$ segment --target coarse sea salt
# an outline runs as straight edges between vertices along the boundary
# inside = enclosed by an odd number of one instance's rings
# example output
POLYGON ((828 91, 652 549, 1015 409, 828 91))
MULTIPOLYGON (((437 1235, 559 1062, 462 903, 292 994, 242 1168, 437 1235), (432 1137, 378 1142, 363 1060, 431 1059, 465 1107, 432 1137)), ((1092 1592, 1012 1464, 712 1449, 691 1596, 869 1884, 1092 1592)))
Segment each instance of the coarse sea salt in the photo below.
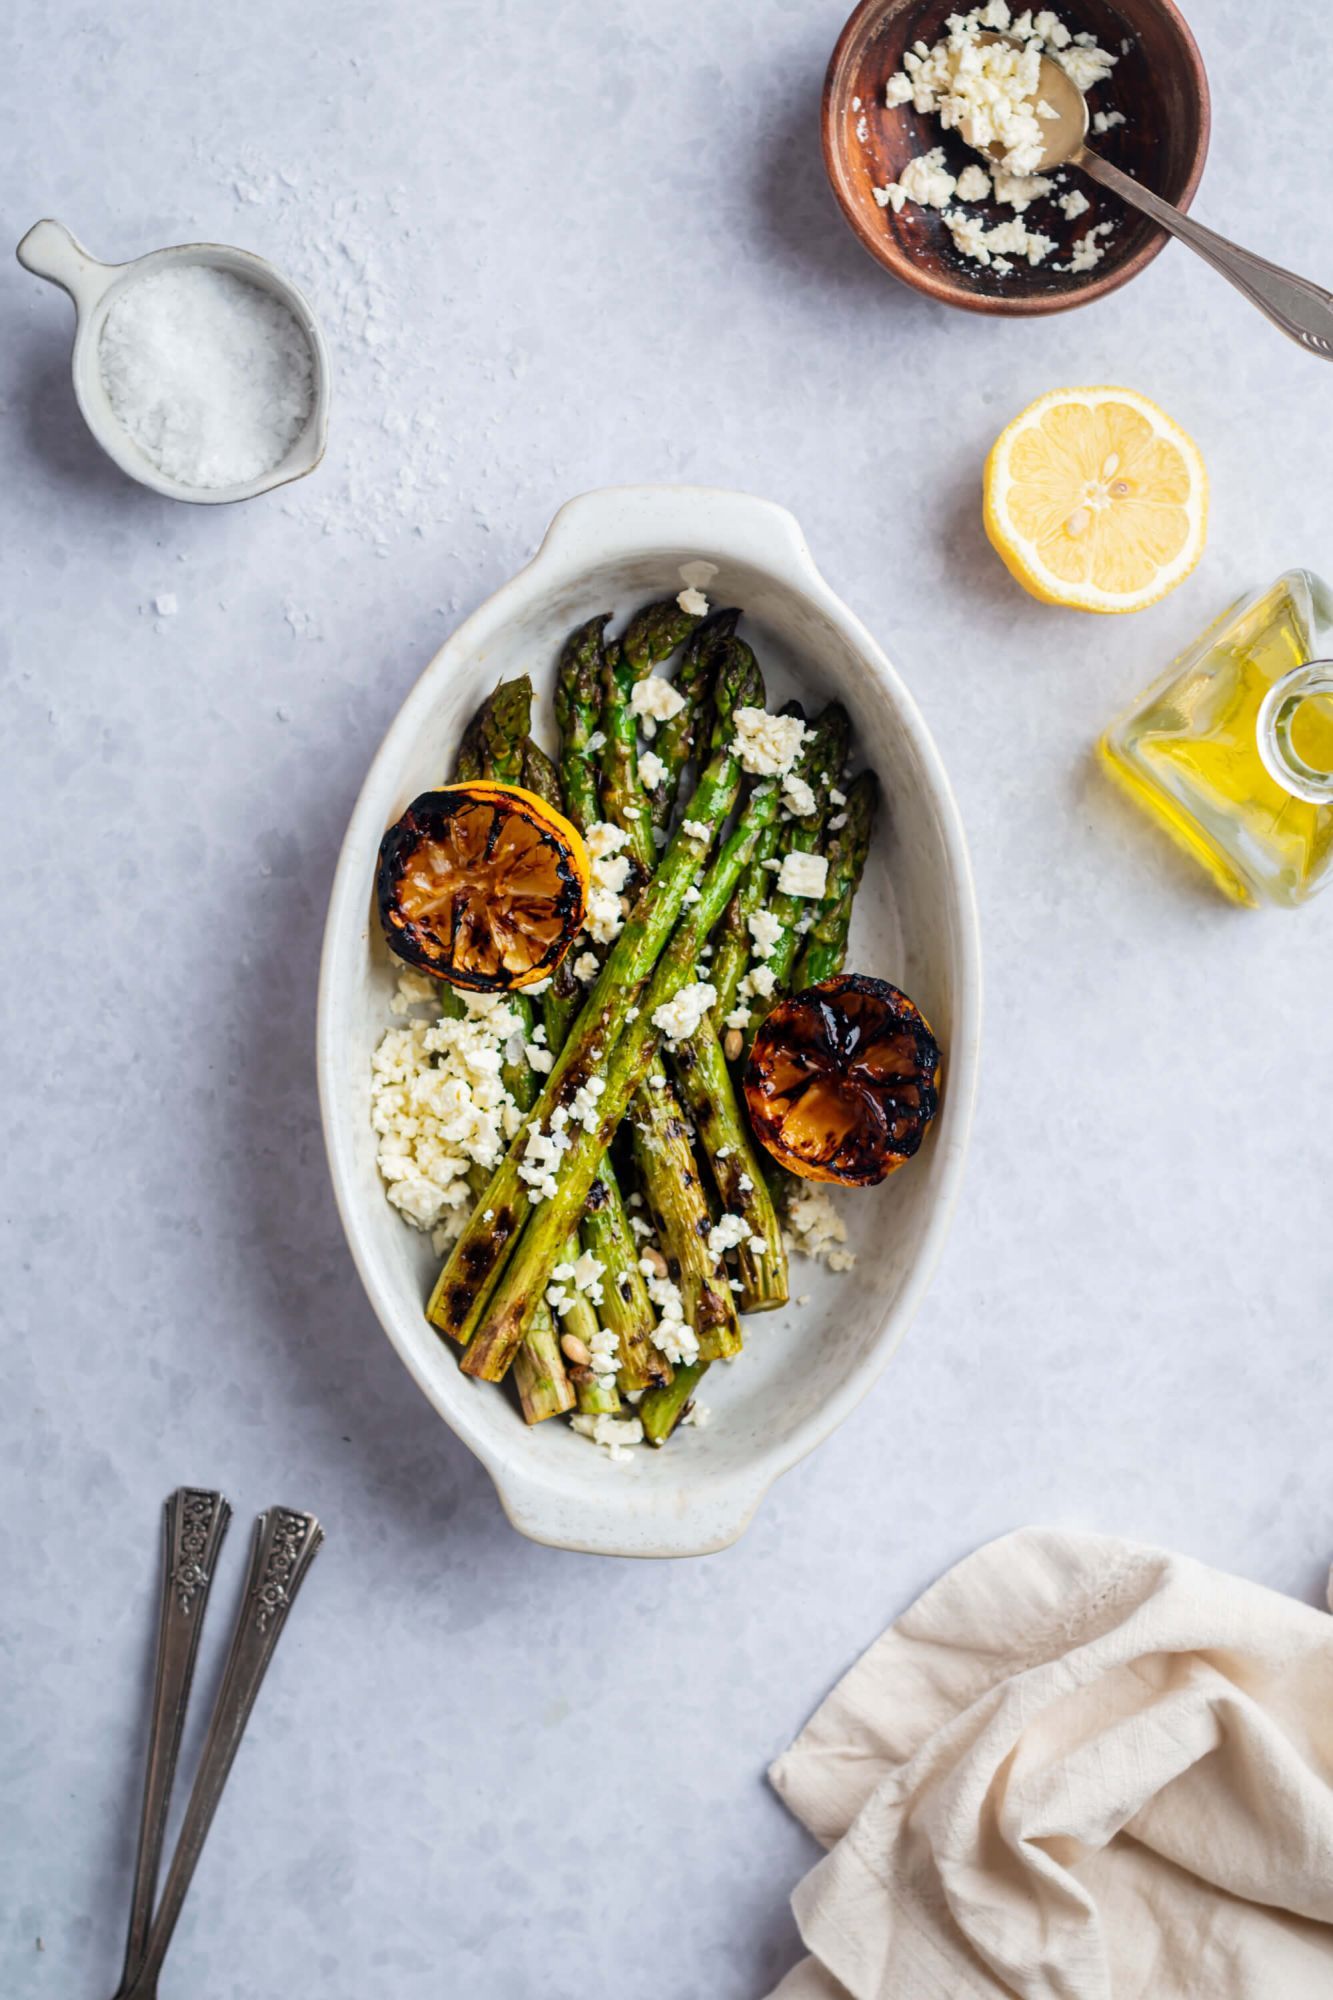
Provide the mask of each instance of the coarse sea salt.
POLYGON ((112 409, 131 437, 159 472, 184 485, 206 490, 249 482, 273 470, 289 452, 309 418, 314 392, 311 346, 294 316, 283 302, 231 272, 199 264, 176 264, 136 280, 112 301, 100 336, 100 370, 112 409))

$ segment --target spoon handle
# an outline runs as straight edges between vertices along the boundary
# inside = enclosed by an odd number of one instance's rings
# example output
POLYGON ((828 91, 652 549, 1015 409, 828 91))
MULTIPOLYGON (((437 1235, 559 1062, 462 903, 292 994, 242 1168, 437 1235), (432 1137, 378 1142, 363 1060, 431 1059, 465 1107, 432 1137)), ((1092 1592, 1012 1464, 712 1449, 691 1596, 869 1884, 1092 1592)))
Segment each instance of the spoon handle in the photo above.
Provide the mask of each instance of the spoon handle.
POLYGON ((118 2000, 155 2000, 158 1976, 215 1813, 256 1698, 298 1590, 324 1537, 316 1517, 287 1508, 272 1508, 258 1517, 248 1576, 225 1669, 175 1851, 139 1969, 118 2000))
POLYGON ((153 1702, 135 1876, 122 1985, 127 1989, 136 1977, 146 1945, 159 1872, 167 1816, 203 1621, 216 1563, 231 1515, 231 1508, 221 1492, 181 1487, 166 1501, 163 1518, 164 1552, 153 1702))
POLYGON ((1085 148, 1075 158, 1074 164, 1193 249, 1258 307, 1280 330, 1312 352, 1333 360, 1333 294, 1229 241, 1166 202, 1099 155, 1085 148))

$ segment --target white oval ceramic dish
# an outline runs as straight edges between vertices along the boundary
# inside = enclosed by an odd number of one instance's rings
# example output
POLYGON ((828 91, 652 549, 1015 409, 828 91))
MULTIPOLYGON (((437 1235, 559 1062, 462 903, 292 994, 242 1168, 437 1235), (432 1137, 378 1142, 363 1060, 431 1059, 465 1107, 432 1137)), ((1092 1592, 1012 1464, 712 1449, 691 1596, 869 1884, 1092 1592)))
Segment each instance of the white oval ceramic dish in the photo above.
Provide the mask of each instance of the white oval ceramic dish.
POLYGON ((918 1305, 938 1257, 959 1186, 972 1113, 981 1005, 978 924, 964 834, 946 774, 916 706, 876 642, 822 580, 790 513, 750 496, 702 488, 609 489, 572 500, 555 518, 534 560, 451 636, 415 686, 376 755, 346 834, 333 888, 319 979, 318 1072, 326 1145, 342 1221, 367 1294, 394 1346, 427 1398, 489 1470, 511 1523, 536 1541, 590 1552, 644 1556, 695 1555, 727 1545, 743 1531, 772 1482, 828 1435, 875 1383, 918 1305), (505 1392, 468 1379, 421 1310, 435 1265, 426 1240, 403 1223, 384 1197, 369 1119, 370 1054, 387 1025, 395 975, 372 912, 372 880, 380 837, 415 794, 442 781, 472 710, 501 676, 531 671, 547 717, 556 656, 569 630, 598 611, 627 612, 690 582, 717 604, 740 604, 775 706, 791 692, 845 701, 853 719, 856 756, 879 772, 887 802, 857 907, 849 967, 891 977, 919 1002, 944 1049, 943 1107, 918 1158, 879 1189, 842 1199, 859 1262, 849 1275, 793 1260, 793 1294, 810 1294, 810 1304, 748 1319, 745 1351, 733 1367, 714 1366, 703 1389, 714 1421, 615 1463, 556 1419, 529 1431, 505 1392))
POLYGON ((80 412, 97 444, 128 476, 166 497, 196 504, 225 504, 251 498, 309 474, 321 462, 326 446, 332 369, 325 339, 307 299, 267 261, 251 252, 225 245, 198 243, 167 247, 120 265, 107 265, 93 258, 62 223, 46 218, 32 226, 17 247, 17 260, 28 270, 65 290, 75 305, 76 322, 71 361, 74 391, 80 412), (228 271, 276 297, 291 312, 307 338, 311 350, 313 392, 310 415, 299 437, 279 463, 256 479, 223 487, 203 488, 185 485, 163 474, 142 451, 115 415, 104 385, 99 358, 100 335, 113 298, 129 284, 170 264, 201 264, 228 271))

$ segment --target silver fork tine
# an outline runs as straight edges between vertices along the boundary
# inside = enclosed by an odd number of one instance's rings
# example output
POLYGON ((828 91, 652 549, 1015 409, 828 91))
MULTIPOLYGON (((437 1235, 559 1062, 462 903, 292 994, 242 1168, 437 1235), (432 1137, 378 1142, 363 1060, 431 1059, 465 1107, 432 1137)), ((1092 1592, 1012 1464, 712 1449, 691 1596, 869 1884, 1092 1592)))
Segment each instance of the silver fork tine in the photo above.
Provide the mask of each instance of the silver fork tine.
POLYGON ((259 1690, 299 1588, 323 1540, 323 1531, 314 1515, 276 1507, 258 1517, 245 1591, 218 1695, 172 1862, 137 1974, 116 2000, 156 2000, 157 1980, 214 1815, 259 1690))
POLYGON ((217 1559, 231 1515, 230 1505, 219 1491, 180 1487, 165 1503, 163 1517, 164 1544, 153 1703, 133 1893, 121 1990, 129 1989, 141 1963, 150 1926, 167 1817, 202 1626, 217 1559))

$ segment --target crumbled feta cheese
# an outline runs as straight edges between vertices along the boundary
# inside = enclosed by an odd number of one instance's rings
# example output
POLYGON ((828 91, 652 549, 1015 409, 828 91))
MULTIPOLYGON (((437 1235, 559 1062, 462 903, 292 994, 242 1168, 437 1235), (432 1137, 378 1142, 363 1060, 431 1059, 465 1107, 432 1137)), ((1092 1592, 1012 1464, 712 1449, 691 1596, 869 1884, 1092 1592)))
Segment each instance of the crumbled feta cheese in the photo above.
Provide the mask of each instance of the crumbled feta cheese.
POLYGON ((1075 37, 1075 45, 1055 52, 1055 58, 1078 89, 1085 94, 1107 78, 1118 59, 1098 47, 1091 37, 1075 37))
POLYGON ((596 979, 599 969, 599 963, 596 953, 590 950, 582 953, 573 962, 572 968, 575 978, 582 984, 590 984, 596 979))
POLYGON ((549 1074, 553 1066, 554 1057, 551 1051, 534 1043, 526 1044, 525 1054, 529 1067, 535 1072, 541 1074, 549 1074))
POLYGON ((968 165, 958 177, 955 192, 958 201, 980 201, 988 199, 992 190, 991 178, 980 165, 968 165))
POLYGON ((622 896, 627 884, 632 863, 629 855, 623 852, 630 838, 624 829, 609 822, 596 822, 586 830, 585 843, 589 857, 589 886, 585 903, 584 932, 598 944, 612 943, 623 926, 622 896))
POLYGON ((586 747, 590 754, 599 753, 605 746, 607 738, 604 731, 598 729, 590 734, 586 747))
MULTIPOLYGON (((1056 183, 1038 172, 1044 151, 1043 122, 1058 115, 1038 95, 1041 57, 1047 50, 1083 92, 1108 78, 1118 58, 1099 47, 1092 33, 1073 34, 1050 8, 1012 15, 1007 0, 987 0, 985 4, 947 18, 947 34, 931 46, 920 40, 904 56, 902 69, 888 81, 884 99, 890 107, 911 104, 920 115, 936 114, 946 130, 956 130, 971 147, 988 156, 986 167, 967 166, 952 187, 941 147, 911 159, 896 181, 874 191, 877 202, 900 212, 906 200, 947 211, 944 217, 959 253, 1004 276, 1022 259, 1034 266, 1046 260, 1055 244, 1044 233, 1006 224, 989 231, 980 217, 949 209, 949 202, 980 201, 990 196, 1022 215, 1036 200, 1053 193, 1056 183), (994 27, 1012 39, 987 43, 980 36, 994 27), (991 148, 1000 153, 1000 165, 991 165, 991 148)), ((1103 254, 1095 243, 1057 270, 1089 269, 1103 254)), ((1101 133, 1125 121, 1123 112, 1094 113, 1093 130, 1101 133)))
POLYGON ((753 1191, 754 1183, 751 1177, 746 1173, 742 1173, 738 1182, 738 1189, 741 1193, 745 1193, 753 1191))
POLYGON ((725 1028, 730 1029, 745 1030, 750 1026, 752 1018, 751 1009, 741 1002, 724 1019, 725 1028))
POLYGON ((697 1401, 691 1401, 680 1419, 681 1427, 705 1428, 712 1422, 712 1413, 710 1407, 697 1401))
POLYGON ((780 918, 770 911, 761 908, 747 915, 747 924, 753 944, 754 955, 761 960, 770 958, 781 939, 784 927, 780 918))
POLYGON ((603 1286, 604 1264, 590 1251, 584 1250, 572 1266, 572 1279, 578 1289, 589 1297, 594 1304, 601 1304, 603 1296, 603 1286))
POLYGON ((609 1413, 594 1415, 577 1414, 571 1417, 571 1428, 578 1434, 605 1449, 613 1462, 626 1461, 629 1447, 643 1443, 644 1433, 642 1423, 637 1417, 619 1418, 609 1413))
POLYGON ((558 1185, 556 1175, 561 1161, 571 1142, 561 1124, 557 1124, 558 1112, 552 1115, 552 1130, 545 1134, 538 1125, 530 1125, 524 1151, 516 1171, 529 1190, 529 1200, 534 1203, 555 1197, 558 1185))
POLYGON ((1063 263, 1058 263, 1052 267, 1060 271, 1076 274, 1093 269, 1102 259, 1105 253, 1099 238, 1109 235, 1114 227, 1114 223, 1108 222, 1092 227, 1074 244, 1070 259, 1063 263))
POLYGON ((594 886, 588 890, 585 907, 584 932, 598 944, 606 945, 613 942, 623 927, 623 910, 620 897, 614 891, 594 886))
POLYGON ((928 153, 911 158, 897 180, 873 191, 879 206, 892 205, 895 213, 900 212, 905 202, 911 200, 919 205, 942 209, 953 199, 957 185, 956 177, 947 170, 943 148, 936 148, 928 153))
POLYGON ((672 684, 658 676, 650 674, 635 684, 630 697, 630 707, 640 722, 646 736, 651 740, 655 735, 658 724, 675 716, 684 706, 684 698, 672 684))
POLYGON ((709 609, 709 602, 703 592, 693 587, 687 587, 677 594, 676 602, 680 610, 687 615, 705 618, 709 609))
POLYGON ((687 837, 705 842, 711 841, 711 829, 707 823, 686 817, 681 823, 681 830, 687 837))
POLYGON ((756 996, 764 998, 771 997, 775 986, 776 975, 772 967, 765 963, 759 963, 751 967, 738 986, 738 997, 744 1000, 756 996))
POLYGON ((611 822, 599 821, 589 826, 584 836, 585 844, 591 862, 620 856, 629 843, 629 837, 625 830, 611 822))
POLYGON ((823 898, 826 888, 828 865, 826 857, 792 849, 783 858, 777 886, 780 893, 819 900, 823 898))
POLYGON ((818 1188, 804 1187, 788 1199, 786 1240, 789 1248, 801 1255, 824 1262, 832 1271, 849 1271, 855 1264, 855 1253, 846 1248, 847 1236, 846 1224, 827 1193, 818 1188))
POLYGON ((595 1133, 599 1123, 598 1100, 605 1090, 605 1079, 593 1076, 575 1092, 568 1109, 568 1119, 590 1134, 595 1133))
POLYGON ((807 817, 815 812, 817 803, 814 791, 808 783, 795 773, 787 773, 783 780, 781 804, 793 817, 807 817))
POLYGON ((848 802, 846 794, 834 786, 829 792, 829 800, 836 807, 845 806, 848 802))
POLYGON ((697 904, 701 899, 701 892, 697 885, 691 884, 686 890, 683 901, 687 905, 697 904))
POLYGON ((716 1259, 721 1259, 727 1251, 747 1242, 751 1235, 750 1225, 746 1219, 738 1215, 728 1213, 723 1215, 710 1231, 707 1241, 709 1252, 716 1259))
POLYGON ((848 816, 845 812, 836 815, 829 820, 828 824, 830 833, 840 831, 848 824, 848 816))
POLYGON ((618 1365, 618 1344, 614 1332, 604 1327, 599 1327, 588 1342, 591 1369, 599 1383, 606 1383, 614 1379, 618 1365))
POLYGON ((650 791, 655 791, 660 787, 666 774, 666 767, 655 751, 647 750, 638 758, 638 773, 643 784, 650 791))
POLYGON ((1031 266, 1039 265, 1056 246, 1055 240, 1035 231, 1029 231, 1020 216, 988 229, 982 217, 949 210, 943 218, 960 253, 985 266, 1013 256, 1025 257, 1031 266))
POLYGON ((759 776, 782 776, 790 771, 803 744, 812 733, 799 716, 777 716, 755 707, 741 707, 736 710, 734 718, 736 727, 731 747, 746 773, 759 776))
MULTIPOLYGON (((951 17, 949 36, 922 52, 922 44, 905 55, 903 68, 909 89, 893 78, 885 97, 890 104, 911 101, 919 114, 936 113, 946 130, 956 130, 975 151, 986 153, 994 145, 1010 172, 1031 172, 1040 164, 1044 142, 1033 101, 1038 91, 1041 49, 1035 41, 1016 48, 1011 42, 985 43, 978 40, 979 14, 951 17)), ((898 185, 906 184, 906 170, 898 185)))
POLYGON ((698 1028, 717 998, 716 989, 706 981, 696 981, 681 988, 672 999, 656 1008, 652 1016, 652 1025, 673 1045, 689 1038, 698 1028))
POLYGON ((1073 189, 1057 198, 1057 205, 1069 220, 1075 220, 1088 211, 1091 206, 1089 199, 1080 189, 1073 189))
POLYGON ((466 1179, 470 1166, 496 1167, 520 1115, 501 1076, 507 1045, 520 1025, 516 1012, 495 995, 479 995, 463 1016, 412 1022, 387 1030, 372 1056, 371 1121, 378 1138, 377 1162, 391 1202, 416 1229, 441 1233, 445 1246, 457 1234, 472 1200, 466 1179))
POLYGON ((653 1336, 654 1343, 674 1366, 689 1366, 698 1358, 698 1338, 685 1317, 682 1295, 676 1283, 669 1277, 657 1275, 656 1266, 646 1258, 640 1263, 650 1300, 657 1310, 659 1317, 653 1336))
POLYGON ((1016 213, 1024 213, 1033 202, 1053 192, 1056 184, 1053 180, 1040 174, 1022 175, 1007 173, 1001 170, 994 175, 994 197, 999 204, 1013 208, 1016 213))

